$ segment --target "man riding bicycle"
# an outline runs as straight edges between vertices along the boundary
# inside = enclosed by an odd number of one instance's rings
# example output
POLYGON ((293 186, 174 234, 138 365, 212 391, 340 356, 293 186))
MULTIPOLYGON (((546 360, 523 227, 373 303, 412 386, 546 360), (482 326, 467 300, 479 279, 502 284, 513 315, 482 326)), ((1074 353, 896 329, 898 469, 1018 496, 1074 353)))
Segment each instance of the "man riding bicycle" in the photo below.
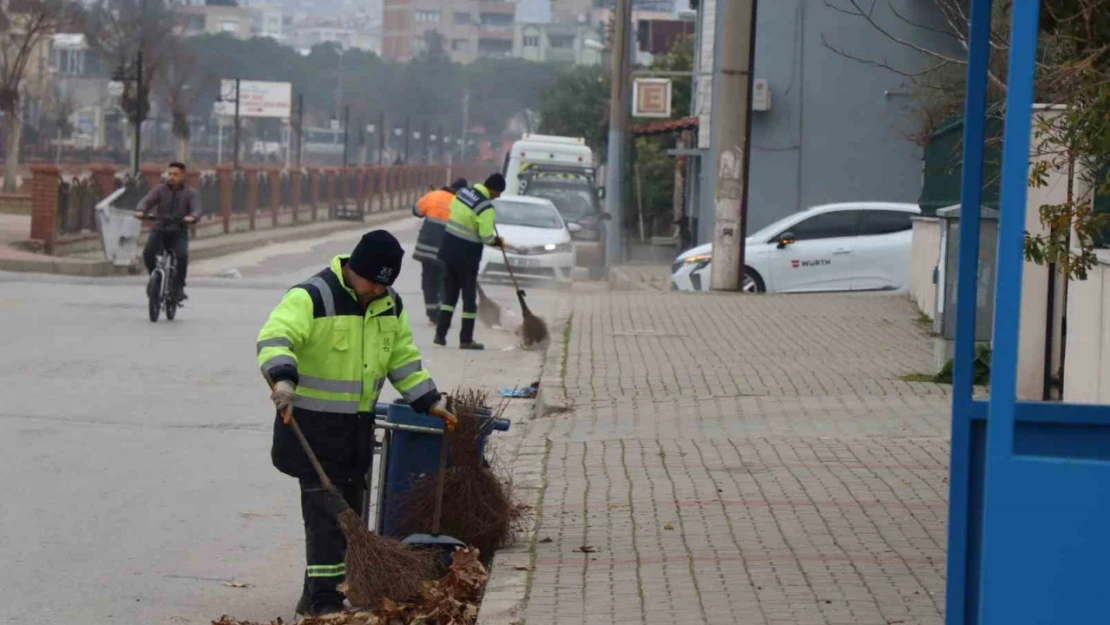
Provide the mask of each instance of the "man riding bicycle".
POLYGON ((179 302, 187 299, 184 290, 188 260, 188 234, 185 224, 194 223, 202 211, 197 193, 185 185, 186 164, 171 161, 164 177, 166 181, 152 189, 136 206, 135 217, 145 220, 152 211, 156 222, 143 251, 143 259, 149 275, 155 269, 157 255, 164 249, 172 251, 177 260, 177 269, 175 278, 174 291, 179 302))

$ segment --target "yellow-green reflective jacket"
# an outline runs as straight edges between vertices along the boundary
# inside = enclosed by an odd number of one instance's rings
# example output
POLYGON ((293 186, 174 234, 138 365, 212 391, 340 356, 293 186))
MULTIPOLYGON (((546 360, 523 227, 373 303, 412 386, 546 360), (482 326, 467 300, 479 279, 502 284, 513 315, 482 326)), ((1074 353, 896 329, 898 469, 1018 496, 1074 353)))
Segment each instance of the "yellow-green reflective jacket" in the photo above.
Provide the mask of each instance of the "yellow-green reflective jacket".
MULTIPOLYGON (((418 412, 426 412, 440 397, 433 380, 423 367, 400 296, 392 289, 362 310, 354 293, 342 281, 342 268, 348 256, 336 256, 328 268, 289 290, 264 324, 257 338, 257 360, 262 372, 271 384, 285 379, 296 385, 293 415, 332 478, 355 477, 364 473, 369 457, 373 407, 387 379, 418 412)), ((300 478, 314 475, 290 428, 275 418, 273 460, 278 469, 300 478)))

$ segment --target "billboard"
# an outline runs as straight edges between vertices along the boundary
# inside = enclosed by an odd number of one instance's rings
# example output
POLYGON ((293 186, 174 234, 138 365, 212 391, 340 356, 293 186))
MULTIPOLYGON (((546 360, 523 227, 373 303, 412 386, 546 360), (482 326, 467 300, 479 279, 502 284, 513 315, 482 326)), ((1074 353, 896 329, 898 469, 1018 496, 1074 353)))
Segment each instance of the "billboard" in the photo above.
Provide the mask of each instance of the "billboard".
POLYGON ((270 118, 287 119, 291 116, 292 98, 291 83, 285 82, 250 81, 243 80, 239 82, 238 99, 236 92, 236 80, 226 79, 221 81, 220 100, 214 104, 216 115, 230 116, 235 114, 235 100, 239 99, 239 113, 241 117, 254 118, 270 118))

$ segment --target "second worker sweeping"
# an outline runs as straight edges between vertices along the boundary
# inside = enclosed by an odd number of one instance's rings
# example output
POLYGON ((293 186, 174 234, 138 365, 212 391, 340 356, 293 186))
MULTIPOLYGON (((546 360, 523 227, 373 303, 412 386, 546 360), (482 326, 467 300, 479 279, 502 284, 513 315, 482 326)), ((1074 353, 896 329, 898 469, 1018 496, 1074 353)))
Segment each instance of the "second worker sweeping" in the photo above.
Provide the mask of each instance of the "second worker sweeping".
POLYGON ((459 348, 464 349, 482 350, 484 346, 474 341, 474 330, 477 313, 477 280, 484 245, 502 246, 503 242, 495 234, 495 212, 493 200, 499 197, 506 187, 505 178, 496 173, 487 178, 484 184, 479 184, 459 190, 450 206, 450 216, 438 257, 445 264, 444 292, 434 342, 438 345, 445 346, 460 293, 463 297, 459 348))

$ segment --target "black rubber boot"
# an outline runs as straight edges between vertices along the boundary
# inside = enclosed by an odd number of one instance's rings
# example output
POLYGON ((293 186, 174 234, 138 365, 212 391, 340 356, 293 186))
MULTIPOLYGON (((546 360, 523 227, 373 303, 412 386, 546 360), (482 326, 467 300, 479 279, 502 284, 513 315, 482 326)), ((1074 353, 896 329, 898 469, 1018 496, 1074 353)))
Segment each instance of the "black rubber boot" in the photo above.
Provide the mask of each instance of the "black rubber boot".
POLYGON ((472 317, 468 319, 465 312, 461 321, 460 342, 461 345, 474 344, 474 332, 476 320, 472 317))
POLYGON ((453 314, 451 311, 441 310, 438 317, 437 324, 436 334, 433 342, 437 345, 446 346, 446 338, 451 326, 453 314))

